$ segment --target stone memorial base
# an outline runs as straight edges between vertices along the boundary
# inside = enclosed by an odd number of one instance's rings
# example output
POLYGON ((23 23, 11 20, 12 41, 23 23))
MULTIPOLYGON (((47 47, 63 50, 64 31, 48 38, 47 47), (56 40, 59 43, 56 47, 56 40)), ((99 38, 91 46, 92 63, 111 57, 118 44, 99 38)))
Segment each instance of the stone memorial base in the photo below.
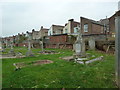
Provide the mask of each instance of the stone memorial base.
POLYGON ((61 59, 68 61, 74 61, 74 60, 73 56, 67 56, 65 57, 58 57, 61 59))
POLYGON ((73 54, 73 57, 74 59, 79 58, 86 58, 86 54, 84 53, 80 54, 73 54))
POLYGON ((77 63, 83 64, 87 64, 97 61, 102 61, 103 60, 103 56, 97 57, 93 56, 95 55, 89 56, 87 54, 87 57, 75 58, 75 56, 71 56, 61 57, 59 58, 67 61, 73 61, 77 63), (94 59, 89 59, 92 57, 94 59))
POLYGON ((79 58, 75 59, 75 62, 82 64, 87 64, 91 63, 95 61, 99 61, 103 60, 103 56, 100 56, 100 57, 89 60, 88 59, 90 58, 79 58))

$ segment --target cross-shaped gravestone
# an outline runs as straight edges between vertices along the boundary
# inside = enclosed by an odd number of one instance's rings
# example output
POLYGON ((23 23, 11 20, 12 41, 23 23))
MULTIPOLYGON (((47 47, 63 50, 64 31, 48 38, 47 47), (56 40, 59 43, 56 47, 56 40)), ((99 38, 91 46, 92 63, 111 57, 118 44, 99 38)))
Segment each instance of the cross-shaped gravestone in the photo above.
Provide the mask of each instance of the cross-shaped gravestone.
POLYGON ((115 53, 116 57, 116 78, 117 84, 119 87, 120 89, 120 16, 117 16, 115 19, 115 25, 116 35, 116 39, 115 43, 116 55, 115 53))

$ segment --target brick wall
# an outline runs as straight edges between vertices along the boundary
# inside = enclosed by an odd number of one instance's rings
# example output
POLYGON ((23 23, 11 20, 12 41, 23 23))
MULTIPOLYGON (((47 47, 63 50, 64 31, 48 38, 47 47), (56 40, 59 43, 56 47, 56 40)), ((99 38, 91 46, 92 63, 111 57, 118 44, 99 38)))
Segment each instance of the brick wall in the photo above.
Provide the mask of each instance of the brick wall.
POLYGON ((56 35, 52 36, 49 36, 49 41, 45 43, 45 48, 55 48, 66 49, 69 48, 67 49, 72 49, 73 48, 73 44, 72 44, 68 42, 69 40, 68 41, 68 36, 66 35, 56 35))
POLYGON ((120 16, 120 11, 117 11, 114 15, 109 18, 109 24, 110 34, 115 33, 115 18, 116 16, 120 16))
POLYGON ((80 18, 81 22, 80 20, 81 24, 81 30, 82 34, 91 34, 91 24, 90 20, 86 19, 82 17, 80 18), (88 32, 84 32, 84 24, 88 24, 88 32))
POLYGON ((82 17, 80 18, 81 22, 81 26, 82 34, 86 35, 87 34, 104 34, 104 26, 100 24, 99 25, 97 21, 95 21, 85 18, 82 17), (87 24, 88 24, 88 32, 84 32, 84 25, 87 24))
POLYGON ((91 33, 94 34, 103 34, 104 32, 104 27, 100 25, 94 24, 92 22, 92 26, 91 29, 92 27, 91 33))
POLYGON ((50 36, 50 42, 55 44, 58 43, 66 43, 67 41, 67 35, 60 35, 56 36, 50 36))

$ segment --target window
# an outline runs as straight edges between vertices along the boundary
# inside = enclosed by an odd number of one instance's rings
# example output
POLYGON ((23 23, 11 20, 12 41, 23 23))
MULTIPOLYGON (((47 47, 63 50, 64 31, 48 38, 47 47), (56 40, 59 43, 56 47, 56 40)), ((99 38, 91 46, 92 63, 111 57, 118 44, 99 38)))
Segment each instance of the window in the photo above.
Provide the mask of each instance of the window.
POLYGON ((84 24, 84 32, 88 32, 88 24, 84 24))
POLYGON ((68 33, 68 31, 69 30, 65 29, 65 33, 68 33))
POLYGON ((77 33, 78 31, 78 27, 75 27, 74 29, 74 33, 77 33))

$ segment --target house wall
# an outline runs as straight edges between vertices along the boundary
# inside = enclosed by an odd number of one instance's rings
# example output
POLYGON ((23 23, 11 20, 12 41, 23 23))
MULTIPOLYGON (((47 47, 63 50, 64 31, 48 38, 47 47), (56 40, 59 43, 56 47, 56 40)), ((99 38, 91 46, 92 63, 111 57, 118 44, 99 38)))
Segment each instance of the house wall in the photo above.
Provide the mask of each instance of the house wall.
POLYGON ((99 25, 95 24, 92 23, 92 25, 91 30, 92 28, 91 33, 94 34, 103 34, 104 32, 104 26, 99 25))
POLYGON ((40 39, 40 35, 39 31, 33 31, 32 34, 33 39, 40 39))
POLYGON ((81 25, 81 30, 82 34, 85 34, 83 35, 87 34, 91 34, 91 28, 92 30, 91 26, 92 27, 90 20, 86 19, 81 17, 80 19, 81 25), (88 32, 84 32, 84 24, 88 24, 88 32))
POLYGON ((41 38, 45 36, 48 36, 48 29, 41 29, 39 33, 40 37, 41 38))
POLYGON ((48 31, 48 36, 53 35, 53 28, 52 25, 48 31))
POLYGON ((51 35, 63 34, 63 28, 65 27, 57 25, 52 25, 49 30, 48 33, 49 37, 51 35))
POLYGON ((70 31, 68 27, 68 23, 63 29, 63 34, 70 33, 70 31), (67 28, 67 33, 66 31, 67 28), (68 30, 69 30, 69 31, 68 32, 68 30))
POLYGON ((110 28, 110 34, 115 33, 115 16, 112 17, 108 20, 110 20, 109 24, 110 26, 109 30, 110 28))
POLYGON ((53 35, 55 36, 49 36, 49 40, 47 40, 47 42, 45 44, 45 48, 56 48, 67 49, 65 48, 72 49, 73 48, 73 44, 72 44, 68 42, 69 40, 68 41, 68 36, 66 35, 55 35, 57 36, 53 35))
POLYGON ((50 42, 55 44, 58 43, 66 43, 67 41, 67 35, 62 35, 58 36, 50 36, 50 42))
POLYGON ((64 28, 63 29, 63 33, 65 34, 66 33, 70 34, 74 33, 74 28, 78 27, 80 24, 79 23, 74 21, 74 19, 70 19, 69 21, 68 19, 68 22, 64 28), (67 28, 67 33, 66 31, 67 28))
POLYGON ((83 35, 94 34, 104 34, 105 33, 104 30, 104 26, 99 24, 94 23, 90 20, 82 17, 80 18, 81 22, 81 31, 83 35), (84 25, 87 24, 88 24, 88 32, 84 32, 84 25))
POLYGON ((114 15, 109 18, 109 36, 115 38, 115 18, 116 16, 120 16, 120 11, 117 11, 114 15))
POLYGON ((52 28, 53 26, 53 35, 59 34, 63 34, 63 26, 57 26, 53 25, 52 28))

